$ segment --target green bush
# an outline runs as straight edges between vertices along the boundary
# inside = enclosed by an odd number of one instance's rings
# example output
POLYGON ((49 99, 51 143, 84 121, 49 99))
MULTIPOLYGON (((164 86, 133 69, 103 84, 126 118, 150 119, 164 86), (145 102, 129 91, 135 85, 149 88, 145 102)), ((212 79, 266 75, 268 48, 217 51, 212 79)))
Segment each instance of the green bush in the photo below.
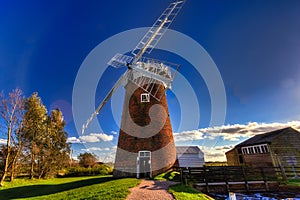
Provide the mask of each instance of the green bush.
POLYGON ((85 176, 103 175, 107 175, 112 174, 112 167, 110 167, 104 164, 100 164, 102 165, 97 165, 93 167, 88 168, 80 167, 81 166, 71 167, 67 168, 65 174, 62 176, 66 177, 70 177, 85 176))

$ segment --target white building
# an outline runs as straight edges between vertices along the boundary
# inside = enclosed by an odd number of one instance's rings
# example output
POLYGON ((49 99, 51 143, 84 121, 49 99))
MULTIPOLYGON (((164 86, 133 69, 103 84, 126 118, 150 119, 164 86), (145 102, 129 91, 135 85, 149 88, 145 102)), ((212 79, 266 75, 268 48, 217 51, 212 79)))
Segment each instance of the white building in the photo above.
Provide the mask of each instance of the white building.
POLYGON ((198 146, 176 146, 176 150, 178 162, 179 167, 203 167, 205 163, 204 158, 204 154, 200 149, 198 146))

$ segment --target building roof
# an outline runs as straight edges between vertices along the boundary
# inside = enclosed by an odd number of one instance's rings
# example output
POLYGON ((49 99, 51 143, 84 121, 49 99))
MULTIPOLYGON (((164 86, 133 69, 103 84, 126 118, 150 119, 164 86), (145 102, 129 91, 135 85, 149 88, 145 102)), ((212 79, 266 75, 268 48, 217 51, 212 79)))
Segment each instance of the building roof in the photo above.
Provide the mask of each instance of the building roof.
POLYGON ((198 146, 176 146, 176 150, 177 154, 200 154, 198 153, 202 152, 198 146))
POLYGON ((203 167, 203 166, 205 163, 204 159, 204 155, 203 153, 198 146, 178 146, 176 147, 177 155, 177 159, 179 168, 180 167, 203 167))
POLYGON ((238 147, 253 145, 267 143, 271 143, 272 140, 279 135, 283 134, 290 131, 299 133, 298 131, 290 127, 286 127, 288 128, 285 128, 269 132, 262 134, 256 135, 245 141, 235 146, 238 147))

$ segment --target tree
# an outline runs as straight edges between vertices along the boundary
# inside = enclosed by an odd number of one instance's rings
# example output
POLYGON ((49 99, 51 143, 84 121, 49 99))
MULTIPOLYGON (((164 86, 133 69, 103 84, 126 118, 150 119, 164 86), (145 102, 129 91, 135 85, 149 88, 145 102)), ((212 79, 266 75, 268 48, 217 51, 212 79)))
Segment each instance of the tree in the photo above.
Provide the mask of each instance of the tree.
MULTIPOLYGON (((9 164, 10 159, 11 161, 12 140, 14 143, 14 138, 13 134, 18 130, 22 120, 24 110, 24 106, 25 98, 22 91, 18 88, 9 93, 8 97, 5 97, 3 91, 0 95, 0 114, 2 125, 2 130, 4 130, 4 135, 6 135, 7 141, 6 147, 4 152, 3 153, 4 158, 3 169, 3 173, 0 182, 0 186, 2 186, 6 176, 8 172, 9 164)), ((16 159, 17 155, 16 153, 13 157, 16 159)))
POLYGON ((51 115, 47 117, 46 128, 46 136, 42 140, 43 145, 41 147, 38 157, 39 167, 38 165, 39 178, 44 177, 48 174, 52 174, 55 173, 64 166, 68 164, 69 159, 70 147, 67 142, 68 134, 63 130, 66 124, 63 118, 62 112, 58 109, 56 109, 51 111, 51 115))
POLYGON ((92 167, 96 164, 97 158, 97 156, 95 154, 86 152, 81 154, 78 157, 79 161, 79 165, 85 167, 85 168, 92 167))
POLYGON ((34 176, 34 171, 36 159, 36 156, 39 152, 43 143, 44 139, 46 136, 47 111, 40 98, 37 93, 34 93, 26 100, 25 105, 25 111, 23 123, 23 127, 22 131, 24 136, 24 141, 25 141, 30 153, 30 172, 29 177, 31 180, 34 176))
POLYGON ((14 149, 11 164, 11 171, 10 182, 13 182, 15 174, 15 171, 17 167, 17 163, 19 159, 22 154, 22 152, 24 145, 24 140, 23 135, 21 129, 22 131, 23 126, 23 122, 22 121, 18 128, 15 132, 14 137, 12 137, 13 145, 14 149))

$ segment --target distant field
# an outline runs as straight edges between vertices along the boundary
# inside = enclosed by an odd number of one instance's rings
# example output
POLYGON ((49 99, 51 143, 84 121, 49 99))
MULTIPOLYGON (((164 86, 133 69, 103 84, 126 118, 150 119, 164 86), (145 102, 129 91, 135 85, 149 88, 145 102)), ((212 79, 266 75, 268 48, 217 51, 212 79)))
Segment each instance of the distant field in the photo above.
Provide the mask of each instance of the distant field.
POLYGON ((128 188, 134 187, 140 183, 140 180, 134 178, 116 179, 110 176, 94 176, 92 177, 85 177, 63 178, 58 178, 46 180, 35 180, 17 179, 12 183, 6 182, 4 187, 0 187, 0 199, 21 199, 19 198, 28 199, 72 199, 125 199, 129 192, 128 188))

